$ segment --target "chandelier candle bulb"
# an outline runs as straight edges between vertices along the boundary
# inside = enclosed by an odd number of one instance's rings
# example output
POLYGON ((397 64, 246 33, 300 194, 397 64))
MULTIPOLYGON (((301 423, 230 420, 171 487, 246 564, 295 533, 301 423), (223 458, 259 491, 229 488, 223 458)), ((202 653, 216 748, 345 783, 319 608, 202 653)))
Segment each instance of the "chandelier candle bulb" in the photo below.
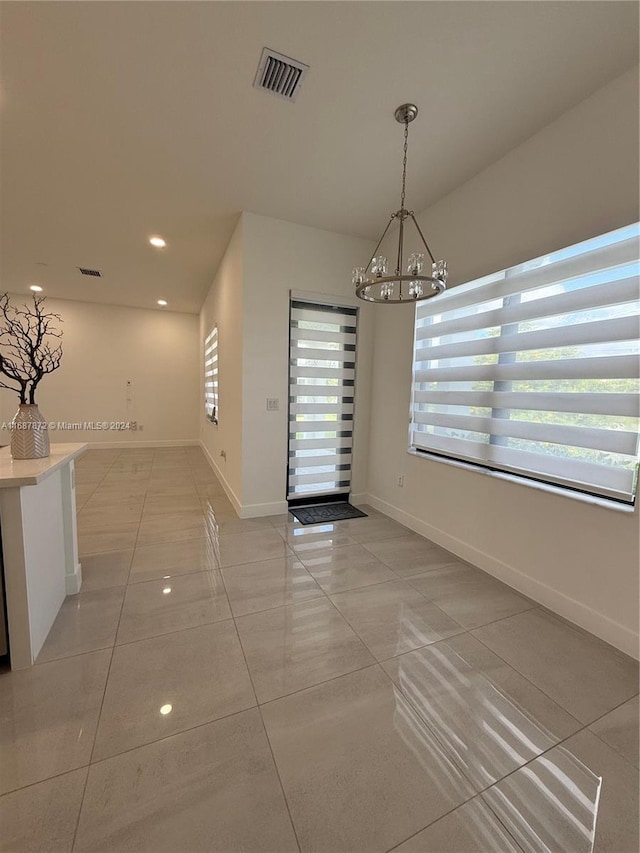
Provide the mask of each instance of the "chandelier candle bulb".
POLYGON ((394 115, 397 121, 404 125, 402 188, 400 209, 392 213, 386 226, 366 267, 355 267, 351 275, 357 297, 365 301, 378 303, 397 304, 408 301, 407 296, 415 301, 428 299, 446 290, 447 266, 445 260, 436 261, 427 243, 413 212, 405 207, 408 140, 408 126, 418 115, 418 108, 412 104, 403 104, 395 110, 394 115), (391 226, 397 220, 399 226, 397 232, 397 263, 394 275, 388 274, 388 257, 377 254, 391 226), (404 242, 410 220, 425 250, 408 254, 406 274, 403 267, 404 242), (425 255, 429 257, 432 265, 431 275, 424 274, 425 255))

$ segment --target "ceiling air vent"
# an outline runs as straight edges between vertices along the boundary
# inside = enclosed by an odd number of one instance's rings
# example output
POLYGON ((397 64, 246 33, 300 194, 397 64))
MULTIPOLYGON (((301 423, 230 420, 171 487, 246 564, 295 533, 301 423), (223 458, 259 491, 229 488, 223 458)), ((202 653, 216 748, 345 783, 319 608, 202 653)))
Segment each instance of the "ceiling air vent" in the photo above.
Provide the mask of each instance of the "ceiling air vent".
POLYGON ((78 268, 82 275, 87 276, 97 277, 101 277, 102 275, 101 271, 87 268, 78 267, 78 268))
POLYGON ((289 101, 294 101, 309 67, 303 63, 280 54, 264 47, 261 57, 254 83, 254 87, 268 91, 289 101))

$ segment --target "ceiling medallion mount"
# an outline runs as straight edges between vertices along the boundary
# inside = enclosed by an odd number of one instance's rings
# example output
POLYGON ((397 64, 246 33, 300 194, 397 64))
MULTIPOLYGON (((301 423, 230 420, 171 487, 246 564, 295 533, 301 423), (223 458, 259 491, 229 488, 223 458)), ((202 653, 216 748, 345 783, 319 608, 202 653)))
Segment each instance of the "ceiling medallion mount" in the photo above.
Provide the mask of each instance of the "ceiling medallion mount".
POLYGON ((391 214, 389 221, 366 267, 357 267, 353 269, 352 282, 355 287, 357 297, 369 302, 393 304, 425 300, 445 291, 447 276, 447 263, 443 260, 436 261, 427 243, 413 212, 405 208, 407 155, 408 147, 408 125, 418 116, 418 107, 412 104, 403 104, 395 110, 394 115, 397 121, 405 126, 404 137, 401 203, 399 210, 391 214), (394 220, 398 221, 398 243, 395 274, 388 274, 388 261, 386 256, 378 255, 378 250, 394 220), (405 256, 405 223, 413 222, 419 241, 414 237, 419 249, 405 256), (431 264, 430 276, 425 274, 425 253, 429 257, 431 264))

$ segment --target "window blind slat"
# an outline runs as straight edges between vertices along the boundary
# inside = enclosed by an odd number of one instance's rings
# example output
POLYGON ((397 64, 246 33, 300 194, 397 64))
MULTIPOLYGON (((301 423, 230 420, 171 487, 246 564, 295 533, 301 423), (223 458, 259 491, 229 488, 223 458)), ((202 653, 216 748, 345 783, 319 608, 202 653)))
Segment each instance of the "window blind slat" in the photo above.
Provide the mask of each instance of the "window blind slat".
POLYGON ((470 442, 455 438, 428 435, 420 432, 413 432, 414 446, 427 451, 431 450, 458 459, 474 462, 480 461, 491 467, 516 473, 520 473, 562 485, 569 485, 587 491, 593 491, 596 485, 601 494, 621 499, 628 494, 633 485, 635 474, 633 470, 611 467, 583 461, 521 451, 495 445, 470 442))
POLYGON ((291 302, 289 416, 289 465, 288 498, 348 492, 350 487, 354 397, 356 329, 356 311, 302 303, 295 300, 291 302))
POLYGON ((299 433, 312 433, 319 432, 324 433, 347 432, 351 432, 353 428, 353 420, 335 421, 324 420, 326 421, 292 421, 290 424, 290 434, 293 438, 299 433))
MULTIPOLYGON (((544 330, 501 335, 481 338, 475 337, 471 340, 427 347, 430 360, 507 352, 521 352, 559 347, 575 346, 606 342, 637 340, 640 327, 638 317, 630 316, 621 318, 580 323, 569 326, 556 327, 544 330)), ((421 349, 416 350, 419 358, 422 354, 421 349)))
MULTIPOLYGON (((296 364, 294 373, 295 379, 301 378, 324 379, 337 379, 338 383, 355 379, 355 369, 342 366, 330 367, 323 366, 321 367, 303 366, 296 364)), ((292 386, 296 383, 292 382, 292 386)))
POLYGON ((313 468, 323 466, 331 466, 351 464, 351 452, 345 453, 327 455, 307 456, 296 455, 290 461, 290 469, 297 473, 301 473, 308 468, 313 468))
POLYGON ((411 444, 414 448, 633 503, 637 478, 638 431, 640 423, 639 289, 640 227, 638 223, 446 292, 435 300, 416 304, 411 444))
POLYGON ((289 406, 291 415, 304 414, 353 414, 354 407, 352 403, 335 403, 320 402, 316 403, 293 403, 289 406))
POLYGON ((290 451, 304 451, 319 450, 333 447, 351 449, 352 443, 352 437, 350 436, 340 436, 335 439, 331 439, 329 444, 325 438, 313 438, 304 436, 299 438, 290 439, 289 445, 290 451))
POLYGON ((290 394, 293 398, 306 396, 321 397, 333 396, 344 397, 354 397, 354 386, 338 385, 318 384, 310 385, 292 382, 290 386, 291 392, 290 394))
MULTIPOLYGON (((638 262, 638 233, 633 234, 628 230, 638 225, 619 230, 630 232, 629 237, 600 248, 595 247, 580 253, 580 247, 595 242, 600 238, 572 247, 576 254, 553 263, 552 255, 540 259, 537 267, 532 261, 475 281, 455 287, 447 291, 447 312, 475 305, 493 298, 503 298, 516 293, 524 293, 533 289, 553 284, 563 288, 573 279, 624 264, 638 262)), ((430 309, 428 301, 416 304, 418 318, 443 313, 434 306, 430 309)))
POLYGON ((333 343, 337 342, 343 344, 355 345, 356 340, 356 336, 354 332, 341 332, 333 330, 329 331, 325 330, 316 330, 305 328, 296 328, 291 328, 291 339, 297 346, 299 341, 308 341, 333 343))
POLYGON ((516 410, 533 410, 555 412, 598 414, 636 418, 640 417, 640 394, 559 392, 516 392, 449 390, 445 391, 415 391, 413 401, 417 404, 450 405, 483 408, 500 408, 516 410))
POLYGON ((597 285, 563 293, 550 297, 484 311, 479 311, 449 320, 435 321, 416 329, 416 340, 426 340, 453 334, 552 316, 589 309, 595 304, 605 305, 610 307, 632 301, 637 298, 638 277, 637 273, 618 281, 608 281, 604 284, 597 285))
POLYGON ((417 412, 414 416, 414 421, 418 423, 480 433, 493 436, 503 436, 541 442, 588 448, 633 456, 637 446, 637 433, 611 429, 594 429, 541 422, 488 418, 469 415, 457 415, 449 413, 417 412))
MULTIPOLYGON (((624 356, 600 357, 577 359, 561 359, 545 361, 518 362, 511 364, 475 365, 425 369, 416 370, 415 376, 416 382, 465 381, 564 379, 579 379, 586 377, 593 379, 609 378, 613 379, 640 378, 639 358, 635 355, 624 356)), ((425 363, 422 358, 419 363, 425 363)))

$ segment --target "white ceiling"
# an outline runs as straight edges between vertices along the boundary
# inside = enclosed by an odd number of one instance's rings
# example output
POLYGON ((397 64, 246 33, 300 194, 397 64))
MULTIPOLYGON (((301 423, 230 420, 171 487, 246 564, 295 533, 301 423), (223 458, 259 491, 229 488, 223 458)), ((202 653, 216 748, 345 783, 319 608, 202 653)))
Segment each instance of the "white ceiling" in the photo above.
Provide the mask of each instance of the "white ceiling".
POLYGON ((167 298, 171 310, 198 311, 242 209, 348 234, 376 238, 398 203, 403 129, 392 120, 395 106, 413 100, 422 112, 411 128, 408 204, 420 211, 638 61, 638 4, 630 2, 150 2, 2 3, 2 172, 1 289, 22 293, 35 281, 51 296, 151 308, 159 297, 167 298), (311 69, 295 104, 251 88, 264 45, 309 64, 311 69), (146 239, 156 232, 168 240, 167 250, 152 250, 146 239), (81 277, 77 265, 103 270, 102 279, 81 277))

